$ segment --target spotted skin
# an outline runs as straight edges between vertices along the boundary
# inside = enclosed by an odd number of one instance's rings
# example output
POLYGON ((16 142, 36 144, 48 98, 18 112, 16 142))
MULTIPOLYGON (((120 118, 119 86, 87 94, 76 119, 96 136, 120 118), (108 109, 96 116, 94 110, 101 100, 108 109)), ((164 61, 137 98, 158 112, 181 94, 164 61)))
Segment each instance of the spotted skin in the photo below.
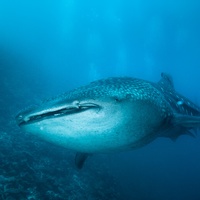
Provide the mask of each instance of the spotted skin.
MULTIPOLYGON (((102 153, 117 152, 142 147, 158 137, 167 137, 173 140, 183 134, 191 134, 190 130, 200 127, 200 109, 185 97, 177 93, 174 88, 172 79, 169 75, 162 73, 162 79, 157 83, 155 83, 140 79, 125 77, 116 77, 99 80, 73 90, 43 102, 41 105, 32 108, 19 113, 16 118, 18 125, 25 131, 36 135, 46 140, 69 149, 88 154, 93 153, 102 153)), ((81 162, 88 156, 77 156, 81 162)))

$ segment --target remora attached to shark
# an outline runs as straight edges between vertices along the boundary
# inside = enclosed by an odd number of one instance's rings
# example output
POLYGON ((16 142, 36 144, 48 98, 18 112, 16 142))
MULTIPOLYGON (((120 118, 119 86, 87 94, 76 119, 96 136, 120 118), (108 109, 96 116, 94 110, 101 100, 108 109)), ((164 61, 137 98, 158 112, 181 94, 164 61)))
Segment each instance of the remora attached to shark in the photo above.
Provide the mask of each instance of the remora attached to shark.
POLYGON ((19 126, 25 131, 37 135, 46 140, 64 147, 77 151, 76 162, 77 167, 81 168, 85 160, 89 154, 98 153, 118 152, 141 147, 149 143, 158 137, 168 137, 174 140, 179 136, 183 134, 187 134, 193 136, 192 129, 200 128, 200 109, 194 104, 186 98, 176 92, 174 89, 172 78, 168 75, 162 72, 162 79, 157 83, 155 83, 139 79, 126 77, 118 78, 109 78, 93 82, 88 85, 75 89, 57 97, 47 101, 36 107, 22 112, 16 116, 16 120, 19 126))

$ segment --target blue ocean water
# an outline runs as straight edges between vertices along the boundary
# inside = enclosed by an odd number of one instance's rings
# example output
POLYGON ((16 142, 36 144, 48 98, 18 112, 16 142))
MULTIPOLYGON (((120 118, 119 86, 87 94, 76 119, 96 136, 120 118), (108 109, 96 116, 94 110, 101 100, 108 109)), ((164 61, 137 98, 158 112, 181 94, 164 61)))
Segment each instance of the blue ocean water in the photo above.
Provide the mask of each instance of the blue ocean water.
POLYGON ((87 160, 83 169, 79 171, 75 168, 74 161, 75 153, 71 151, 48 143, 23 132, 17 127, 14 118, 18 111, 43 99, 53 96, 97 79, 113 76, 128 76, 141 78, 153 81, 158 81, 162 71, 172 74, 176 90, 189 98, 196 104, 200 105, 199 85, 200 69, 199 53, 200 49, 200 2, 196 0, 171 0, 165 1, 149 0, 95 0, 65 0, 51 1, 0 0, 0 7, 0 145, 0 200, 46 199, 93 200, 121 199, 130 200, 200 200, 199 184, 200 176, 200 138, 199 134, 194 138, 187 136, 181 136, 175 143, 165 138, 159 138, 147 146, 137 150, 117 154, 101 155, 94 155, 87 160))

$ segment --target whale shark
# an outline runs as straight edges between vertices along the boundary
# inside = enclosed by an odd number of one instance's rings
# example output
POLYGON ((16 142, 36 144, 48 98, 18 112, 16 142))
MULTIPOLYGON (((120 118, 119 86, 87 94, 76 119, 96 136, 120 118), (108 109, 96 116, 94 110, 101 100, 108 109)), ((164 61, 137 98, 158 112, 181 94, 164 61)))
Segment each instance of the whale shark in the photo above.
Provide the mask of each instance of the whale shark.
POLYGON ((159 137, 166 137, 175 140, 182 135, 186 135, 195 136, 195 130, 200 127, 200 108, 188 99, 175 91, 172 76, 162 72, 160 81, 156 82, 152 82, 141 79, 128 77, 114 77, 95 81, 45 101, 40 104, 20 112, 16 117, 16 122, 23 131, 33 134, 47 141, 77 152, 75 160, 77 168, 82 168, 85 161, 89 155, 96 153, 108 153, 126 151, 142 147, 148 144, 159 137))

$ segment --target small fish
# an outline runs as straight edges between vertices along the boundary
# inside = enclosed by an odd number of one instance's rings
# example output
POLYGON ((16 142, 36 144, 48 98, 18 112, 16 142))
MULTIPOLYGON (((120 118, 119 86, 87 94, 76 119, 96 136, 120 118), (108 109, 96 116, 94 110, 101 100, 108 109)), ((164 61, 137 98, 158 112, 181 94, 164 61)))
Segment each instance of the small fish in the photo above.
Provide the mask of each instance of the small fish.
POLYGON ((78 168, 82 167, 88 155, 96 153, 108 153, 125 151, 141 147, 149 143, 159 137, 167 137, 173 140, 184 134, 194 136, 192 130, 196 129, 200 127, 200 108, 183 96, 177 93, 174 88, 172 78, 168 74, 162 73, 162 79, 157 83, 155 83, 140 79, 125 77, 115 77, 96 81, 68 92, 64 94, 46 101, 39 105, 19 113, 16 117, 17 124, 25 131, 38 136, 48 141, 64 147, 78 152, 75 161, 78 168))

